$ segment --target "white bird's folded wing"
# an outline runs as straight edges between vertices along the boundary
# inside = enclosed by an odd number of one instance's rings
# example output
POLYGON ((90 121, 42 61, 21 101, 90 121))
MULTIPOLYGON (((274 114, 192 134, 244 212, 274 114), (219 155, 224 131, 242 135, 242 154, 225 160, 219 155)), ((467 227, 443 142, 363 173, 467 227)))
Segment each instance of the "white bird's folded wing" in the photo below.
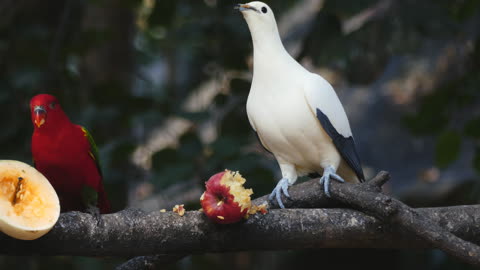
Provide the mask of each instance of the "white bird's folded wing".
POLYGON ((334 90, 328 82, 318 75, 312 74, 312 77, 309 78, 303 88, 305 98, 311 111, 319 121, 324 130, 331 138, 336 148, 342 157, 355 173, 362 183, 365 179, 358 154, 355 147, 355 144, 347 117, 343 107, 334 90))
POLYGON ((267 147, 260 137, 257 131, 253 121, 252 120, 251 118, 250 120, 250 116, 247 112, 247 116, 250 124, 252 128, 253 129, 256 136, 261 145, 267 152, 272 153, 267 147))

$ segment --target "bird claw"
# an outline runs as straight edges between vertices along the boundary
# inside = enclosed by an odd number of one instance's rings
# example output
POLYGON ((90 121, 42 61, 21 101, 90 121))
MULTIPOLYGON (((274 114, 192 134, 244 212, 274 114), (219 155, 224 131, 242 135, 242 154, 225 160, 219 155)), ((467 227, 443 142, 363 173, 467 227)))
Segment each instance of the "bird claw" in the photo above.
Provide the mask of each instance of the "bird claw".
POLYGON ((290 198, 290 193, 289 195, 288 189, 290 185, 288 179, 286 178, 282 178, 277 184, 273 191, 272 192, 269 196, 269 200, 273 200, 275 198, 280 208, 285 208, 285 207, 281 199, 281 195, 282 193, 288 198, 290 198))
POLYGON ((330 180, 331 179, 333 179, 344 184, 345 180, 337 174, 336 173, 335 169, 331 166, 330 166, 326 168, 325 168, 323 176, 321 177, 319 182, 321 186, 322 185, 323 185, 325 194, 328 196, 326 197, 331 197, 329 190, 330 180))

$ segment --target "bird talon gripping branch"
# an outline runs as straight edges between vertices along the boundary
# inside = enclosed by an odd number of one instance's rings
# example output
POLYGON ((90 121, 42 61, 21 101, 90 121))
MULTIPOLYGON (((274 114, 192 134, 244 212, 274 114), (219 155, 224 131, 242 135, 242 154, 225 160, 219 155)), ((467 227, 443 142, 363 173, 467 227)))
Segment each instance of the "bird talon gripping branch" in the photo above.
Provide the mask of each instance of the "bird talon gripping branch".
POLYGON ((328 167, 324 169, 324 173, 319 182, 322 187, 323 184, 324 191, 327 196, 327 197, 331 197, 331 195, 329 191, 330 179, 333 179, 339 182, 344 183, 345 181, 343 178, 336 174, 335 170, 333 166, 328 166, 328 167))
POLYGON ((340 182, 348 181, 353 182, 364 181, 364 177, 359 156, 358 156, 347 116, 340 101, 331 85, 321 76, 309 72, 290 56, 283 46, 278 30, 273 12, 267 4, 257 1, 244 4, 240 4, 236 7, 243 15, 248 25, 253 41, 254 66, 252 83, 247 102, 247 114, 250 123, 262 145, 275 156, 284 177, 279 182, 269 197, 271 201, 274 197, 281 208, 285 207, 281 200, 282 191, 289 198, 288 187, 296 182, 298 176, 314 173, 322 175, 321 182, 326 194, 330 197, 329 186, 330 178, 340 182))
POLYGON ((285 208, 283 203, 281 199, 281 195, 282 193, 286 196, 284 197, 290 198, 290 193, 289 195, 288 189, 290 185, 287 178, 282 178, 277 184, 273 191, 272 192, 269 196, 269 200, 271 201, 275 198, 280 208, 285 208))

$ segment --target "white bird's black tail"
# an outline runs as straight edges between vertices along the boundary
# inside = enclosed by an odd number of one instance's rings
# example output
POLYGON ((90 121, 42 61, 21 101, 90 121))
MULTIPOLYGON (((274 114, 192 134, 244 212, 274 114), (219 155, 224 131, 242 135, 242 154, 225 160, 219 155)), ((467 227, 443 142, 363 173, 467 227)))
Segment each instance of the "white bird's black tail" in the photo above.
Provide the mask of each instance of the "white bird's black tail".
POLYGON ((365 180, 364 174, 362 168, 360 159, 356 149, 354 140, 353 136, 345 137, 339 133, 334 127, 326 115, 317 108, 316 115, 322 126, 326 132, 331 138, 336 148, 342 157, 345 161, 351 168, 354 172, 358 178, 360 182, 364 182, 365 180))

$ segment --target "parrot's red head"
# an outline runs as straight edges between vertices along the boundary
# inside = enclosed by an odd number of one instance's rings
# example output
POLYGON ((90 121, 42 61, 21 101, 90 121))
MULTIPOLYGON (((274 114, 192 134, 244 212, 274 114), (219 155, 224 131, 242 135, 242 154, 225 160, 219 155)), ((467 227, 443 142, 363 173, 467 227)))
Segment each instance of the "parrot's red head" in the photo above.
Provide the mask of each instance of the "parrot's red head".
POLYGON ((33 97, 30 102, 30 107, 32 120, 35 129, 45 128, 50 126, 54 126, 56 122, 57 123, 62 122, 68 119, 59 104, 57 98, 51 95, 47 94, 40 94, 33 97))

